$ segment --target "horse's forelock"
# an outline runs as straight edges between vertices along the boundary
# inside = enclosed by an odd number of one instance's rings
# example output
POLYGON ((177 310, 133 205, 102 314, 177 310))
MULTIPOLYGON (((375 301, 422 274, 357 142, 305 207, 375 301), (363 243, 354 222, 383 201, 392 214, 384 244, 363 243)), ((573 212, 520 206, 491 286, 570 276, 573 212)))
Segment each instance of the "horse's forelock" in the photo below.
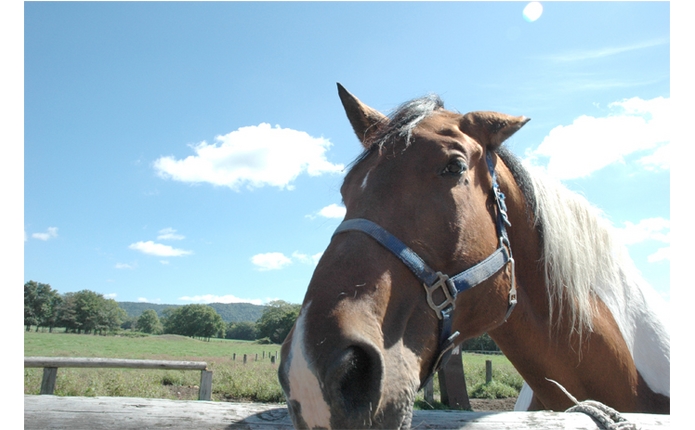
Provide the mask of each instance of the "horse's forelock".
POLYGON ((396 137, 404 138, 406 147, 410 145, 413 131, 420 122, 431 115, 436 111, 444 108, 444 103, 438 95, 431 94, 426 96, 409 101, 399 106, 389 117, 389 121, 388 126, 381 130, 375 142, 382 146, 391 142, 396 137))
POLYGON ((387 147, 395 145, 402 137, 406 148, 411 144, 413 131, 420 122, 437 111, 444 108, 444 103, 438 95, 433 94, 411 100, 402 104, 391 113, 388 117, 388 121, 377 125, 379 128, 372 138, 372 142, 349 166, 349 170, 358 164, 374 151, 379 151, 387 147))

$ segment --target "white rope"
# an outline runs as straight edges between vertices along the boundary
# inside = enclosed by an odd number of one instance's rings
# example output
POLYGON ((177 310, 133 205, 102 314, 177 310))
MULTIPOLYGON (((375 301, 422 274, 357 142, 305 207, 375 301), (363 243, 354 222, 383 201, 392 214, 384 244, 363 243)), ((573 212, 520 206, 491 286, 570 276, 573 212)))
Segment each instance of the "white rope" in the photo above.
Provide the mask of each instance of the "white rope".
POLYGON ((587 414, 598 423, 601 429, 610 430, 639 430, 636 424, 629 422, 617 411, 599 402, 591 400, 580 402, 574 397, 560 384, 556 381, 545 378, 559 387, 575 405, 564 412, 578 412, 587 414))

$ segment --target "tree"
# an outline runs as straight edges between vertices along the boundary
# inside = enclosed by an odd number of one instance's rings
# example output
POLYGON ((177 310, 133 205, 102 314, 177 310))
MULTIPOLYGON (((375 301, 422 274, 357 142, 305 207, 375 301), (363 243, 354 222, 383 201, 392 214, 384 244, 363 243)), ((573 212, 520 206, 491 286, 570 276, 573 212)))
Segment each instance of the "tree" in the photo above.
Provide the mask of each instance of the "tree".
POLYGON ((136 323, 136 327, 138 331, 145 333, 153 334, 157 334, 162 333, 163 327, 155 310, 151 309, 146 309, 138 318, 136 323))
POLYGON ((121 324, 127 317, 126 313, 118 304, 114 299, 106 299, 102 297, 102 301, 96 330, 100 333, 103 331, 113 331, 119 329, 121 324))
POLYGON ((236 323, 232 322, 228 324, 225 337, 228 339, 247 340, 253 340, 257 338, 257 332, 256 324, 251 322, 238 322, 236 323))
POLYGON ((47 307, 42 319, 38 325, 49 328, 49 332, 52 332, 53 328, 57 325, 59 309, 63 301, 62 296, 55 290, 51 290, 49 285, 47 285, 48 288, 46 292, 46 301, 47 307))
POLYGON ((57 326, 65 327, 66 332, 79 332, 78 328, 77 315, 76 293, 72 292, 69 292, 65 294, 64 293, 62 302, 58 307, 57 326))
POLYGON ((302 305, 292 304, 280 300, 270 302, 257 323, 258 338, 268 337, 273 343, 282 343, 287 336, 298 316, 302 305))
POLYGON ((51 331, 55 325, 57 317, 58 307, 62 300, 59 294, 48 284, 39 283, 34 281, 30 281, 24 284, 24 323, 28 332, 31 325, 35 325, 38 332, 39 327, 48 327, 51 331))
POLYGON ((198 304, 193 304, 175 308, 169 308, 165 310, 164 329, 164 333, 178 334, 191 337, 198 337, 208 339, 215 336, 224 335, 224 331, 226 326, 220 315, 210 306, 198 304))
POLYGON ((75 300, 77 314, 78 332, 83 331, 87 334, 97 331, 99 327, 101 298, 103 300, 103 296, 95 292, 88 290, 83 290, 75 293, 76 302, 75 300))
POLYGON ((461 344, 461 349, 465 351, 500 351, 499 347, 496 344, 490 337, 487 333, 485 333, 475 338, 468 339, 461 344))
POLYGON ((65 327, 66 331, 90 333, 98 334, 108 330, 115 330, 119 328, 123 320, 127 318, 125 311, 121 308, 115 300, 103 298, 103 295, 89 290, 83 290, 75 293, 71 292, 64 295, 56 316, 57 324, 65 327))
MULTIPOLYGON (((128 315, 123 321, 121 324, 120 328, 124 330, 136 330, 137 318, 128 315)), ((121 303, 119 303, 120 307, 121 303)))
POLYGON ((30 331, 30 326, 38 324, 39 319, 36 311, 37 293, 38 283, 31 281, 24 284, 24 324, 26 327, 26 331, 30 331))

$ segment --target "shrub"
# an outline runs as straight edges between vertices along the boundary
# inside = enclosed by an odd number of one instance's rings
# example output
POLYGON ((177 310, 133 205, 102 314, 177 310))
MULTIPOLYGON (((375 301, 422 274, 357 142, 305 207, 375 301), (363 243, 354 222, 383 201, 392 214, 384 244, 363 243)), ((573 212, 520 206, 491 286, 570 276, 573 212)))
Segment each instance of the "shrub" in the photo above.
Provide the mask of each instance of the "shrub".
POLYGON ((488 399, 493 399, 515 397, 519 394, 513 387, 493 379, 490 383, 479 383, 472 387, 469 395, 471 398, 488 399))

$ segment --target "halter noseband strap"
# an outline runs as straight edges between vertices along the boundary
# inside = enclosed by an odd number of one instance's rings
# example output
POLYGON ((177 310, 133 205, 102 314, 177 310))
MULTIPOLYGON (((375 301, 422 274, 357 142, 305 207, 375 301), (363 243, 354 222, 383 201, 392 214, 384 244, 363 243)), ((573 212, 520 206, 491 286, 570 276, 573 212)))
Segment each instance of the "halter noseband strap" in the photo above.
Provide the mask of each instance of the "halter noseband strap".
POLYGON ((511 284, 507 314, 504 320, 506 321, 516 304, 516 296, 514 262, 505 226, 511 226, 507 216, 507 210, 504 200, 504 195, 500 190, 491 157, 489 151, 486 155, 487 164, 492 180, 492 186, 497 208, 496 227, 500 245, 492 254, 479 263, 452 277, 432 269, 411 249, 389 232, 374 222, 359 218, 347 220, 340 224, 332 236, 348 231, 360 231, 370 236, 400 259, 422 283, 426 291, 428 304, 435 312, 440 321, 439 353, 429 376, 422 386, 445 364, 455 346, 454 341, 460 332, 451 333, 452 325, 452 312, 455 308, 455 301, 458 294, 479 284, 491 277, 507 264, 511 262, 511 284), (433 294, 440 289, 445 298, 441 303, 434 303, 433 294))

